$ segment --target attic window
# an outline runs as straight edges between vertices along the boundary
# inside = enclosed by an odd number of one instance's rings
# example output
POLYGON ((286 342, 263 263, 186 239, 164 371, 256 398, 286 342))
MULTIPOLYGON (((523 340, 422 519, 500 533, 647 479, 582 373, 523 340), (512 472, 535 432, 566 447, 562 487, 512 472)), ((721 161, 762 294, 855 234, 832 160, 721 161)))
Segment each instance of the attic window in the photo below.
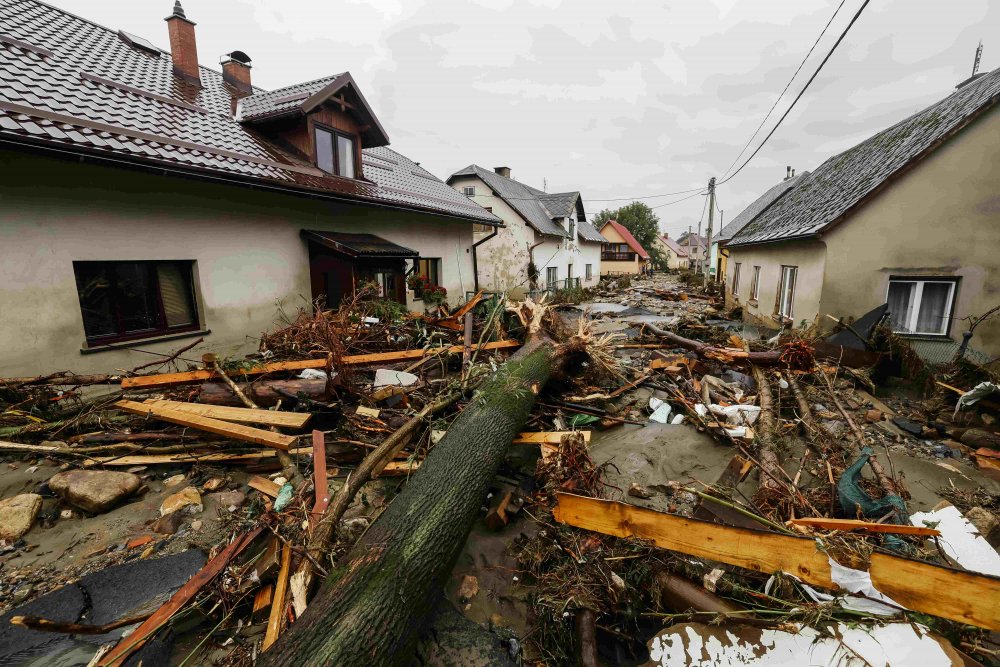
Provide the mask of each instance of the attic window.
POLYGON ((321 170, 347 178, 355 178, 356 170, 356 159, 355 140, 353 136, 320 127, 315 127, 315 152, 317 165, 321 170))
POLYGON ((121 30, 119 30, 118 35, 121 40, 133 48, 140 50, 159 57, 162 52, 146 39, 121 30))

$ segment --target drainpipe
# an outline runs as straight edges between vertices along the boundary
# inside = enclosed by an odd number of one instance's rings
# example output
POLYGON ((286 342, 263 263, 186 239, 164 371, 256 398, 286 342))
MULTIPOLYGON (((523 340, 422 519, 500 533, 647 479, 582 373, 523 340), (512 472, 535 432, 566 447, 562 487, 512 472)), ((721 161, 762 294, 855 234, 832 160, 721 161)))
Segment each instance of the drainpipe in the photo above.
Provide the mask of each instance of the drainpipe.
POLYGON ((477 249, 478 246, 495 237, 498 233, 499 227, 494 227, 491 234, 478 241, 473 243, 471 247, 474 272, 474 286, 477 293, 480 291, 478 270, 477 249))

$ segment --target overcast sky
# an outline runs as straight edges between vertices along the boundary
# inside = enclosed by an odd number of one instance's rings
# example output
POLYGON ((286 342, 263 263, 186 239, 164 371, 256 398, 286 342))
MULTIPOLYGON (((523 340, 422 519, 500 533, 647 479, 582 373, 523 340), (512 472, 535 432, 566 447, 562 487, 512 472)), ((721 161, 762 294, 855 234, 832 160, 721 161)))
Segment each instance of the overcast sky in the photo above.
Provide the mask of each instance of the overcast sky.
MULTIPOLYGON (((510 165, 514 178, 551 192, 581 190, 590 216, 612 203, 597 199, 651 195, 703 186, 711 175, 721 176, 750 137, 838 5, 840 0, 612 0, 182 0, 187 16, 196 22, 200 62, 217 68, 220 55, 239 48, 253 57, 253 83, 272 89, 350 70, 390 136, 392 148, 419 162, 441 178, 473 162, 485 167, 510 165)), ((1000 3, 987 0, 872 0, 841 46, 765 148, 736 178, 718 189, 719 204, 728 220, 785 174, 785 164, 803 171, 945 95, 970 74, 976 45, 984 39, 983 72, 1000 63, 1000 3)), ((165 22, 174 0, 50 0, 53 4, 104 25, 138 34, 165 48, 168 44, 165 22)), ((864 0, 847 1, 757 142, 784 110, 864 0)), ((673 235, 699 222, 705 199, 696 197, 657 209, 663 229, 673 235)), ((645 200, 653 206, 678 199, 674 196, 645 200)))

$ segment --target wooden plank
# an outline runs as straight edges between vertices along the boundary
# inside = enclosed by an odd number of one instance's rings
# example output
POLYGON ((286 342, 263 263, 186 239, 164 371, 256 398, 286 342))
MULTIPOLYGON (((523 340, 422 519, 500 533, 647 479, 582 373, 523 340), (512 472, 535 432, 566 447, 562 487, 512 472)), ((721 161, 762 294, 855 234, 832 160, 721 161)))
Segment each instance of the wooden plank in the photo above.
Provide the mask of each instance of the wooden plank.
POLYGON ((157 399, 147 399, 143 403, 147 405, 179 411, 221 420, 242 423, 254 423, 287 428, 303 428, 313 416, 309 413, 298 413, 246 408, 222 406, 157 399))
MULTIPOLYGON (((123 378, 121 382, 122 389, 132 389, 173 386, 216 379, 217 375, 213 370, 197 370, 184 372, 123 378)), ((456 346, 344 356, 340 362, 346 365, 363 365, 396 363, 442 353, 462 353, 463 346, 456 346)), ((310 359, 306 360, 275 362, 258 366, 232 373, 233 377, 238 378, 282 371, 293 371, 311 368, 316 369, 326 368, 326 359, 310 359)), ((480 346, 475 344, 474 349, 491 350, 515 349, 521 345, 520 341, 506 340, 487 343, 480 346)))
POLYGON ((266 651, 278 638, 283 625, 291 561, 291 546, 285 542, 282 553, 281 567, 276 581, 272 604, 266 631, 262 646, 262 651, 266 651))
MULTIPOLYGON (((617 502, 557 493, 556 519, 562 523, 618 537, 634 537, 651 540, 659 547, 764 573, 786 572, 795 575, 807 583, 834 590, 838 588, 832 581, 829 561, 813 539, 704 522, 617 502)), ((872 553, 869 573, 876 589, 909 609, 993 630, 1000 630, 1000 578, 958 570, 881 553, 872 553)))
POLYGON ((42 453, 63 451, 66 449, 51 445, 37 445, 16 443, 0 441, 0 451, 10 451, 25 452, 42 453))
POLYGON ((513 440, 513 444, 552 444, 557 445, 561 442, 562 436, 574 433, 580 433, 589 445, 591 438, 591 431, 587 430, 579 431, 563 431, 541 432, 522 432, 513 440))
POLYGON ((255 475, 248 480, 247 484, 252 488, 272 498, 277 498, 281 487, 276 483, 266 478, 255 475))
POLYGON ((236 538, 179 589, 171 598, 130 634, 119 641, 117 645, 96 662, 96 667, 109 667, 123 664, 129 655, 140 648, 153 634, 159 630, 207 584, 225 569, 228 563, 251 543, 263 529, 262 525, 236 538))
POLYGON ((330 496, 326 461, 325 436, 323 432, 318 430, 313 430, 312 434, 314 486, 315 503, 309 518, 312 529, 324 512, 330 500, 330 496))
POLYGON ((284 450, 288 450, 296 441, 295 437, 255 428, 165 408, 161 408, 128 400, 116 402, 115 407, 140 416, 152 416, 157 419, 225 436, 234 439, 284 450))
POLYGON ((385 464, 378 476, 403 476, 411 474, 417 471, 421 465, 421 461, 392 461, 385 464))
MULTIPOLYGON (((264 450, 260 452, 237 454, 223 452, 198 454, 184 453, 153 455, 136 455, 97 457, 88 459, 82 462, 83 467, 91 467, 96 465, 109 466, 126 466, 160 464, 195 463, 211 462, 250 463, 257 463, 264 459, 276 457, 276 450, 264 450)), ((311 452, 311 448, 296 448, 288 450, 290 454, 303 454, 311 452)))
POLYGON ((849 531, 854 530, 861 530, 867 532, 927 536, 937 536, 941 535, 940 531, 930 528, 907 525, 885 524, 846 519, 831 519, 819 517, 821 518, 803 518, 791 519, 788 523, 794 526, 799 526, 831 530, 849 531))
POLYGON ((254 619, 263 617, 264 610, 269 610, 272 603, 274 590, 273 584, 266 584, 257 590, 254 599, 252 611, 252 616, 254 619))

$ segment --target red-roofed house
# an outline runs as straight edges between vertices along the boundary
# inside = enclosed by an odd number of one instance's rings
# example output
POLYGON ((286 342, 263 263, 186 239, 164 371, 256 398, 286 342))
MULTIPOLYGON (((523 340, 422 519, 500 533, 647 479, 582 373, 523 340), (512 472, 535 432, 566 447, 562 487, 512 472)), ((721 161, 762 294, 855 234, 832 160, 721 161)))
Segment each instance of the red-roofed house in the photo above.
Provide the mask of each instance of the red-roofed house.
POLYGON ((610 220, 605 223, 600 232, 608 241, 602 245, 601 270, 601 275, 626 274, 639 274, 650 264, 650 257, 648 253, 627 229, 615 220, 610 220))

